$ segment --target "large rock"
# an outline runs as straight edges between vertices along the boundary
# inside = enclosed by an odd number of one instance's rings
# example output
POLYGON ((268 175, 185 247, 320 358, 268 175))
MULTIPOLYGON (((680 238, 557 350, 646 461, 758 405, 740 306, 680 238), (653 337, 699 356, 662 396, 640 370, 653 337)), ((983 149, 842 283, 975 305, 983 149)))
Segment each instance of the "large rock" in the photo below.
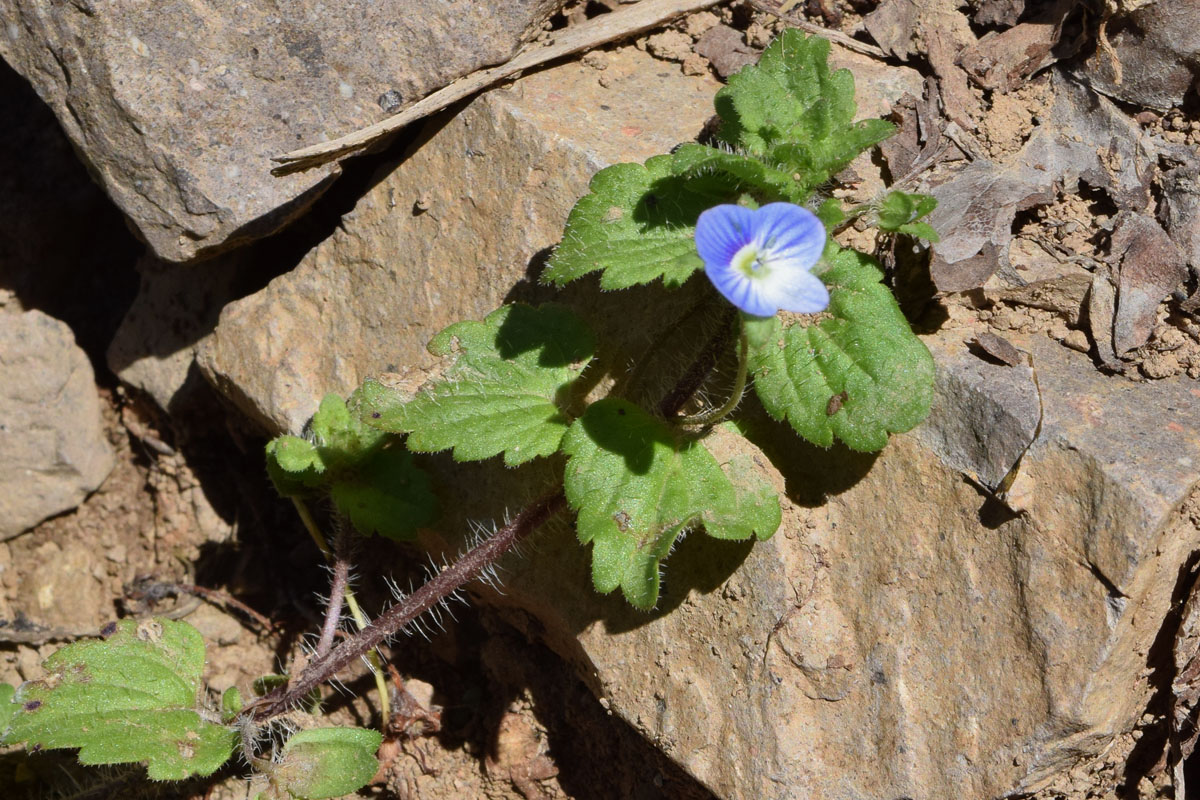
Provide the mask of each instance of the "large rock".
POLYGON ((537 32, 557 6, 556 0, 514 0, 505 4, 445 3, 432 0, 330 6, 310 0, 285 4, 186 0, 167 3, 110 3, 87 0, 49 4, 36 0, 0 0, 0 55, 31 82, 53 110, 98 179, 161 258, 181 261, 269 233, 301 213, 338 173, 336 166, 285 177, 272 177, 270 157, 299 146, 344 134, 383 118, 401 102, 409 102, 480 67, 504 61, 537 32))
MULTIPOLYGON (((981 798, 1035 790, 1057 773, 1124 740, 1147 706, 1149 655, 1198 532, 1180 507, 1200 478, 1199 400, 1185 381, 1134 384, 1101 376, 1087 358, 1046 339, 1013 339, 1034 354, 1033 368, 988 366, 968 350, 964 329, 946 330, 927 340, 939 363, 938 404, 927 426, 895 439, 878 458, 803 445, 789 430, 752 415, 749 424, 766 477, 787 488, 782 529, 772 540, 754 546, 689 537, 669 560, 660 611, 647 616, 591 591, 587 553, 564 525, 539 535, 529 560, 506 562, 505 595, 486 597, 573 662, 606 704, 722 797, 736 798, 981 798), (1007 508, 971 483, 997 484, 1024 453, 1007 508)), ((200 345, 203 370, 272 430, 298 429, 325 390, 348 391, 372 371, 432 366, 421 345, 442 324, 482 315, 508 297, 541 297, 530 281, 590 173, 610 161, 641 159, 695 133, 707 115, 714 86, 630 52, 610 59, 603 90, 588 69, 568 63, 479 98, 454 118, 437 120, 420 149, 378 181, 332 238, 314 250, 298 269, 224 311, 214 335, 200 345)), ((486 465, 450 466, 448 458, 434 462, 453 472, 460 487, 440 529, 458 532, 534 497, 545 465, 514 471, 486 465)), ((649 288, 606 294, 580 280, 586 312, 607 328, 639 330, 651 340, 688 304, 649 288)))
POLYGON ((452 119, 444 117, 430 124, 431 138, 398 164, 382 170, 377 183, 344 218, 339 230, 305 257, 297 268, 271 282, 264 290, 225 307, 214 333, 200 345, 199 362, 203 371, 250 415, 272 431, 299 431, 326 391, 349 392, 369 375, 402 367, 420 368, 434 363, 424 347, 437 331, 455 321, 480 318, 499 305, 516 284, 529 280, 530 260, 559 241, 568 210, 596 170, 615 161, 644 159, 696 136, 712 112, 712 97, 718 86, 712 79, 680 76, 677 69, 631 49, 601 72, 576 63, 530 75, 510 87, 485 94, 452 119))
MULTIPOLYGON (((567 529, 549 531, 537 538, 527 562, 509 562, 503 595, 488 599, 521 612, 514 617, 576 663, 605 703, 722 798, 990 798, 1032 792, 1079 763, 1124 748, 1156 689, 1153 669, 1170 670, 1170 652, 1152 652, 1200 532, 1182 508, 1200 480, 1200 438, 1193 423, 1200 409, 1193 382, 1178 380, 1138 385, 1100 375, 1089 359, 1047 339, 1016 339, 1033 351, 1046 414, 1040 436, 1023 460, 1015 489, 1022 515, 987 497, 961 472, 986 473, 992 456, 982 450, 973 464, 957 446, 965 427, 981 442, 1010 428, 1012 396, 1025 412, 1029 371, 1010 368, 1012 386, 994 373, 982 382, 961 330, 926 339, 939 363, 938 404, 924 427, 894 439, 877 459, 788 442, 791 432, 768 424, 753 435, 789 486, 782 528, 772 540, 749 547, 691 537, 670 557, 659 613, 638 615, 613 598, 590 597, 587 555, 567 529)), ((456 524, 488 513, 471 503, 456 524)), ((479 480, 472 489, 500 493, 479 480)))
POLYGON ((16 536, 46 518, 73 508, 89 493, 99 487, 114 465, 114 454, 102 431, 100 405, 92 369, 86 356, 76 343, 69 327, 37 310, 20 313, 0 312, 0 540, 16 536))

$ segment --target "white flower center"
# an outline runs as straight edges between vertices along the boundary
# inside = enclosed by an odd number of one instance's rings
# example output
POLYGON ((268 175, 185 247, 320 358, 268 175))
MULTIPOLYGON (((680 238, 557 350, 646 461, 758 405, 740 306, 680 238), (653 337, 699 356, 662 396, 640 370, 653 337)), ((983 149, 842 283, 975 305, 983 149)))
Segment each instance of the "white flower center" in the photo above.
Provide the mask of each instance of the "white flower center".
POLYGON ((751 243, 743 246, 736 252, 731 261, 732 268, 749 278, 759 280, 764 278, 770 273, 768 253, 760 251, 756 244, 751 243))

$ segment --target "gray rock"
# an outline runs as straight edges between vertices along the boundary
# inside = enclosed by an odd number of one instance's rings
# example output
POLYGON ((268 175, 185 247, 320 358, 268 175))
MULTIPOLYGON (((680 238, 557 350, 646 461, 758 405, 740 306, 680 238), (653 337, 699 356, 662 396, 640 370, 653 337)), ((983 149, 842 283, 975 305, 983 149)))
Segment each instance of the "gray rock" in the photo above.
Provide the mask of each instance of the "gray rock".
POLYGON ((387 115, 376 98, 414 100, 480 67, 504 61, 537 32, 558 4, 553 0, 517 0, 501 6, 434 2, 376 3, 331 7, 309 1, 286 5, 185 0, 167 5, 76 2, 48 5, 37 0, 0 0, 0 16, 7 24, 0 36, 0 56, 36 85, 99 180, 161 258, 180 262, 273 232, 302 212, 339 172, 335 166, 280 178, 270 175, 270 156, 366 126, 387 115))
POLYGON ((98 488, 114 466, 114 454, 101 427, 100 404, 90 363, 66 325, 36 310, 22 313, 0 313, 0 540, 14 537, 48 517, 76 507, 87 494, 98 488))
POLYGON ((942 462, 992 489, 1000 484, 1033 440, 1041 420, 1041 410, 1032 368, 1022 363, 1017 366, 997 365, 968 352, 965 341, 953 341, 952 346, 936 353, 941 368, 937 373, 933 410, 929 422, 921 427, 916 435, 924 445, 937 454, 942 462))
MULTIPOLYGON (((669 559, 660 609, 647 616, 591 591, 587 551, 563 523, 538 535, 527 559, 505 562, 504 596, 479 590, 512 621, 565 656, 609 707, 722 798, 977 798, 1033 791, 1076 763, 1097 757, 1136 725, 1152 694, 1146 661, 1198 532, 1179 508, 1200 479, 1199 400, 1180 379, 1138 385, 1102 377, 1088 358, 1046 339, 1013 338, 1014 345, 1033 353, 1046 417, 1009 493, 1022 515, 1002 508, 963 477, 968 470, 990 481, 1003 476, 1033 436, 1037 391, 1025 367, 990 367, 966 351, 960 329, 927 340, 939 363, 940 408, 925 429, 896 438, 878 458, 805 446, 783 427, 751 416, 748 427, 761 452, 718 431, 713 441, 727 452, 755 456, 765 477, 788 488, 781 531, 754 546, 689 536, 669 559)), ((456 116, 433 123, 421 148, 384 175, 333 235, 292 272, 226 309, 199 356, 206 374, 271 430, 297 430, 326 390, 346 392, 373 371, 409 370, 414 384, 434 366, 421 346, 441 325, 480 316, 507 298, 538 298, 535 257, 558 238, 567 210, 596 168, 613 161, 642 159, 694 134, 707 116, 714 84, 663 68, 636 51, 621 51, 603 73, 609 89, 597 87, 595 72, 574 64, 556 66, 481 97, 456 116)), ((519 507, 550 479, 551 466, 453 465, 434 458, 462 488, 439 528, 451 555, 474 523, 519 507)), ((598 325, 655 333, 674 321, 683 292, 599 293, 587 280, 578 282, 598 325)))

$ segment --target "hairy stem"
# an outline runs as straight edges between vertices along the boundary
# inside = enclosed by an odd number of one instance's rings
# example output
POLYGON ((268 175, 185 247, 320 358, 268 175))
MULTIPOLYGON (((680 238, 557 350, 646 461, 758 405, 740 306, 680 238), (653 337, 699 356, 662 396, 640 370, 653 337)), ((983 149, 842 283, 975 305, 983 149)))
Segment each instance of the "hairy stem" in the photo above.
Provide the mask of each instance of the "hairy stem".
POLYGON ((704 383, 712 372, 733 335, 733 324, 737 314, 736 308, 730 305, 720 324, 693 363, 659 405, 659 415, 668 419, 674 417, 682 407, 704 383))
MULTIPOLYGON (((316 647, 316 656, 321 657, 328 653, 331 648, 341 617, 347 587, 349 571, 349 562, 340 546, 335 551, 332 567, 333 572, 329 600, 320 638, 316 647)), ((340 541, 343 537, 340 533, 337 537, 340 541)))
POLYGON ((356 635, 343 641, 324 656, 314 659, 303 672, 287 685, 269 693, 247 707, 255 721, 262 721, 285 712, 302 701, 307 693, 374 649, 386 639, 398 633, 414 620, 476 577, 566 505, 565 496, 560 488, 521 511, 512 521, 436 575, 410 596, 393 606, 367 625, 356 635))
MULTIPOLYGON (((336 565, 334 552, 330 548, 305 503, 298 498, 293 498, 293 503, 306 529, 328 562, 335 567, 335 582, 336 580, 336 565)), ((381 659, 377 653, 369 652, 368 657, 379 696, 379 704, 381 719, 381 726, 385 729, 390 719, 390 701, 386 681, 383 676, 381 659)), ((367 626, 368 621, 348 583, 344 583, 344 599, 360 632, 367 626)), ((331 602, 333 594, 331 590, 331 602)))
POLYGON ((739 337, 738 365, 733 387, 729 399, 720 407, 690 416, 682 418, 680 422, 685 425, 696 426, 704 426, 716 424, 724 419, 740 404, 745 392, 748 370, 748 337, 743 329, 739 337))

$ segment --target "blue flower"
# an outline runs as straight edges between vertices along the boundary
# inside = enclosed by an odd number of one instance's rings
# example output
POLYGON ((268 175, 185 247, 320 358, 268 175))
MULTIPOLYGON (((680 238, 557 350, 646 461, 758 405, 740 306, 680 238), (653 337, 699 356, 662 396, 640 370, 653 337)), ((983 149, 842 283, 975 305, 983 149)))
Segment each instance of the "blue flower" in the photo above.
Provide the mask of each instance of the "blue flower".
POLYGON ((720 293, 741 310, 755 316, 772 316, 780 310, 803 313, 815 313, 825 310, 829 303, 829 293, 823 282, 810 271, 823 254, 826 238, 825 227, 813 213, 797 205, 779 202, 765 205, 755 210, 736 205, 720 205, 704 211, 697 221, 695 236, 697 249, 706 266, 706 274, 720 293))

